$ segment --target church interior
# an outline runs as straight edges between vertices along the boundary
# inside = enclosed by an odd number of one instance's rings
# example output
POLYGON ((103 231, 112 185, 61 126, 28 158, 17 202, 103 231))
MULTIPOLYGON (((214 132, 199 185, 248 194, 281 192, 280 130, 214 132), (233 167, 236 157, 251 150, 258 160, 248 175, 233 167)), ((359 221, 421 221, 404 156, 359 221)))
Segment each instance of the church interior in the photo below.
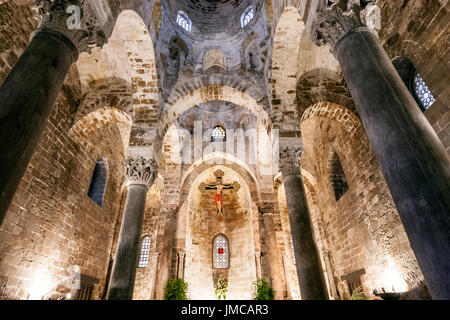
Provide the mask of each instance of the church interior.
POLYGON ((450 17, 450 1, 443 0, 0 0, 0 257, 0 300, 165 300, 170 280, 184 282, 188 300, 218 300, 217 287, 225 286, 226 300, 254 300, 256 283, 263 278, 272 289, 274 300, 350 300, 359 299, 450 300, 450 17))

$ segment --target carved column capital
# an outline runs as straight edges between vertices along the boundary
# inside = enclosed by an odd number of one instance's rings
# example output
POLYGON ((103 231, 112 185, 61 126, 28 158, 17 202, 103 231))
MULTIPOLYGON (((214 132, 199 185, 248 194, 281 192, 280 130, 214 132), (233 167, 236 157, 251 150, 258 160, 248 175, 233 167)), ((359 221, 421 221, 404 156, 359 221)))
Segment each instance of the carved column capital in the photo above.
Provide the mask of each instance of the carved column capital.
POLYGON ((134 185, 144 185, 148 187, 152 185, 156 178, 158 173, 158 168, 155 160, 151 159, 146 159, 142 157, 139 157, 135 159, 130 158, 126 160, 126 182, 127 186, 134 185))
POLYGON ((315 20, 312 25, 310 34, 313 42, 320 46, 328 43, 334 48, 339 41, 348 34, 355 30, 368 28, 373 30, 381 28, 381 10, 376 4, 374 0, 319 0, 319 6, 315 20))
POLYGON ((101 47, 107 42, 107 38, 99 23, 97 15, 89 0, 35 0, 34 7, 38 14, 39 24, 38 31, 62 35, 69 40, 74 46, 77 53, 85 52, 90 53, 94 47, 101 47))
POLYGON ((303 150, 300 148, 296 148, 288 147, 280 152, 280 169, 283 176, 295 174, 296 175, 300 174, 301 164, 301 157, 303 150))

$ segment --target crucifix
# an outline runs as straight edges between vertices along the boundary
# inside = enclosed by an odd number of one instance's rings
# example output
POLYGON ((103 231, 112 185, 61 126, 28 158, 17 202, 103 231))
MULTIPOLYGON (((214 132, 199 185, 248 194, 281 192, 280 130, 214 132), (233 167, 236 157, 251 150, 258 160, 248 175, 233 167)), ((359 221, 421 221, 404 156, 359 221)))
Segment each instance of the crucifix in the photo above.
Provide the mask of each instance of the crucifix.
POLYGON ((215 190, 215 200, 217 211, 219 221, 222 221, 223 217, 223 207, 222 194, 222 190, 227 189, 231 189, 237 191, 240 189, 240 185, 236 180, 231 184, 224 184, 223 181, 224 171, 220 170, 215 171, 214 175, 216 178, 216 183, 208 185, 202 182, 198 188, 203 194, 207 190, 215 190))

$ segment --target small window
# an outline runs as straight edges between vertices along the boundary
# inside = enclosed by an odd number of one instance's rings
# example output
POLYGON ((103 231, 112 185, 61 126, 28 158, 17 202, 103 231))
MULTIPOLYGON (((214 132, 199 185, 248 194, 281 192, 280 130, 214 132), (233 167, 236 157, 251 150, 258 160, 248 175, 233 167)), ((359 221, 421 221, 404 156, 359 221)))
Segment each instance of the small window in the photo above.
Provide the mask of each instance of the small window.
POLYGON ((342 197, 349 189, 343 169, 337 153, 333 153, 329 164, 330 168, 330 180, 335 196, 336 201, 339 201, 342 197))
POLYGON ((211 136, 211 142, 222 142, 226 141, 226 130, 221 126, 217 126, 213 128, 211 136))
POLYGON ((419 105, 423 111, 427 110, 435 101, 435 99, 430 90, 423 79, 420 74, 416 72, 414 78, 412 86, 413 86, 414 94, 416 98, 416 99, 419 103, 419 105))
POLYGON ((225 269, 229 268, 229 246, 227 238, 224 235, 220 234, 214 238, 213 243, 213 268, 218 269, 225 269))
POLYGON ((254 17, 254 10, 252 6, 249 6, 244 12, 241 17, 241 27, 243 28, 247 26, 254 17))
POLYGON ((398 57, 392 61, 394 66, 400 77, 416 101, 421 110, 424 111, 428 109, 435 101, 435 99, 429 88, 422 77, 417 71, 415 67, 409 59, 405 57, 398 57))
POLYGON ((150 250, 150 244, 151 246, 150 237, 148 236, 144 236, 142 239, 141 243, 141 247, 139 259, 138 268, 147 268, 148 266, 150 250))
POLYGON ((88 193, 88 196, 96 203, 100 206, 102 206, 104 196, 106 188, 107 180, 107 168, 106 163, 103 159, 99 159, 96 164, 94 170, 92 177, 91 182, 88 193))
POLYGON ((190 32, 191 30, 192 23, 190 19, 187 15, 187 14, 182 11, 179 11, 177 17, 176 21, 179 26, 185 30, 185 31, 190 32))

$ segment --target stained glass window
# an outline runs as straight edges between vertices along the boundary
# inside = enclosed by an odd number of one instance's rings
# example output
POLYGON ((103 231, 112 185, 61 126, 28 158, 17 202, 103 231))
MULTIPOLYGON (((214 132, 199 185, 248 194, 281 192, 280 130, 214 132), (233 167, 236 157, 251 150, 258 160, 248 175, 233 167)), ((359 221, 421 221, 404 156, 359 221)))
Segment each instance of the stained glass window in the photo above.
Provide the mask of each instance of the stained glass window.
POLYGON ((148 267, 149 258, 150 248, 150 244, 151 244, 149 235, 142 238, 140 254, 138 266, 140 268, 144 268, 148 267))
POLYGON ((191 21, 187 14, 182 11, 179 11, 176 20, 177 24, 185 30, 189 32, 191 31, 192 22, 191 21))
POLYGON ((425 82, 419 73, 416 72, 414 78, 413 82, 413 86, 414 92, 421 108, 424 111, 430 107, 435 101, 435 99, 425 82))
POLYGON ((218 269, 224 269, 229 268, 229 252, 228 248, 229 248, 227 239, 224 235, 220 234, 214 238, 213 243, 213 268, 218 269))
POLYGON ((252 6, 249 6, 244 12, 241 17, 241 26, 242 28, 246 27, 249 23, 254 17, 254 11, 252 6))
POLYGON ((211 141, 213 142, 217 141, 221 142, 222 141, 226 141, 226 130, 221 126, 217 126, 213 128, 211 136, 211 141))

